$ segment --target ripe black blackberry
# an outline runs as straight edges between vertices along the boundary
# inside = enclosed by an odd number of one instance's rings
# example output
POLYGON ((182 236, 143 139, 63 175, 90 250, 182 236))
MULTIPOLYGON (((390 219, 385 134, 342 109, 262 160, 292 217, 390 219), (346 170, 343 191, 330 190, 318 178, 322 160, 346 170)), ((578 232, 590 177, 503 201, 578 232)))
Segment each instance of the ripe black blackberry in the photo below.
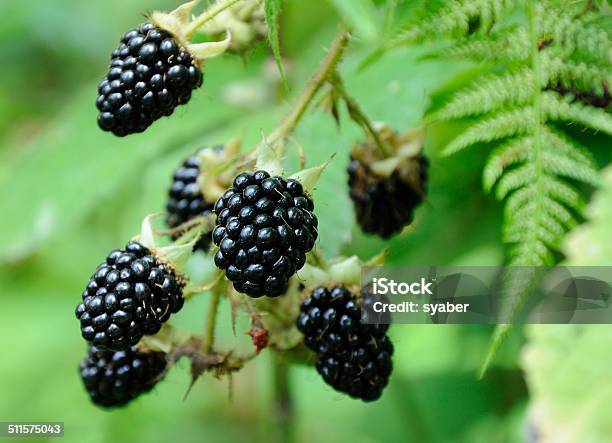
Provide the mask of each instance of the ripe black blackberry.
POLYGON ((286 291, 289 278, 304 265, 306 258, 305 253, 313 248, 317 235, 317 219, 313 212, 314 204, 304 191, 302 186, 297 180, 272 177, 265 171, 258 171, 254 173, 241 173, 234 179, 233 186, 225 192, 217 202, 214 209, 217 216, 216 226, 213 232, 213 241, 219 248, 215 255, 215 265, 225 271, 227 278, 232 281, 235 289, 252 297, 267 295, 272 297, 281 295, 286 291))
POLYGON ((340 286, 329 289, 319 286, 303 301, 297 321, 297 327, 304 335, 304 344, 317 354, 316 369, 326 382, 335 389, 366 401, 373 401, 380 397, 392 371, 392 362, 393 346, 386 334, 389 325, 383 324, 364 324, 360 323, 361 313, 360 304, 347 288, 340 286))
POLYGON ((140 352, 134 347, 124 351, 118 351, 100 350, 92 345, 87 356, 79 365, 80 374, 86 389, 93 403, 99 406, 106 407, 123 406, 143 393, 150 391, 164 373, 166 366, 165 354, 161 352, 150 352, 144 353, 140 352))
POLYGON ((99 84, 96 104, 99 111, 98 123, 101 128, 118 136, 124 136, 132 133, 141 132, 162 116, 170 116, 176 106, 187 103, 191 97, 191 91, 201 86, 203 77, 197 63, 188 51, 184 48, 167 32, 149 23, 144 23, 139 28, 130 30, 124 35, 119 46, 112 52, 110 68, 104 80, 99 84))
POLYGON ((349 193, 354 205, 357 221, 365 233, 376 234, 384 238, 388 238, 413 221, 414 210, 423 200, 426 189, 428 162, 427 158, 421 154, 417 155, 398 168, 388 177, 383 177, 375 173, 368 164, 352 155, 348 169, 349 181, 349 193))
MULTIPOLYGON (((212 213, 214 206, 214 202, 207 201, 202 193, 200 183, 198 183, 198 178, 200 174, 200 165, 201 161, 198 153, 202 150, 200 149, 191 156, 184 160, 183 164, 174 172, 173 181, 168 193, 168 199, 166 207, 167 212, 166 223, 170 228, 174 228, 198 216, 206 216, 212 213)), ((211 240, 210 235, 203 235, 195 246, 195 249, 200 249, 207 252, 211 240)), ((221 147, 214 148, 218 153, 222 151, 221 147)), ((178 238, 181 234, 175 234, 172 239, 178 238)))
POLYGON ((80 322, 82 337, 100 349, 125 350, 139 341, 143 335, 156 334, 172 313, 176 313, 182 308, 184 301, 182 291, 184 284, 182 278, 175 273, 171 266, 158 260, 147 248, 136 242, 129 242, 124 250, 114 250, 109 253, 104 264, 99 265, 82 294, 83 301, 77 305, 75 313, 80 322))

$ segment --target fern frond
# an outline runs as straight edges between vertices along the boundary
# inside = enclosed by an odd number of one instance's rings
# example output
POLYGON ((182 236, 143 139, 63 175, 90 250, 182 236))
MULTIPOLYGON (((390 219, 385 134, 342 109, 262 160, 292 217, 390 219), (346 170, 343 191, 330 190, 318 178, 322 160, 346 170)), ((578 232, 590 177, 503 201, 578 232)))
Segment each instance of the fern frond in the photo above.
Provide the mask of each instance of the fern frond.
POLYGON ((529 151, 531 147, 532 138, 529 136, 514 138, 508 142, 503 144, 495 149, 489 157, 483 171, 483 185, 485 190, 489 192, 507 168, 517 163, 525 161, 529 156, 529 151))
POLYGON ((516 4, 516 0, 453 0, 448 2, 440 11, 420 22, 407 24, 404 30, 391 40, 388 46, 392 48, 394 47, 442 38, 459 38, 467 35, 470 30, 470 23, 478 19, 481 30, 488 31, 496 21, 500 19, 505 11, 516 4))
POLYGON ((526 164, 507 173, 499 180, 496 192, 496 196, 499 200, 503 200, 508 194, 510 192, 526 186, 530 183, 537 179, 536 169, 532 163, 526 163, 526 164))
MULTIPOLYGON (((490 75, 489 77, 476 80, 473 85, 453 95, 446 104, 428 117, 433 120, 450 120, 495 111, 510 106, 521 106, 531 102, 533 95, 532 85, 534 80, 533 72, 530 66, 525 66, 517 70, 500 75, 490 75)), ((603 91, 603 84, 612 84, 612 75, 607 70, 582 63, 567 62, 559 58, 543 57, 540 79, 543 88, 548 84, 556 84, 560 83, 564 86, 573 86, 579 89, 601 95, 603 91)))
POLYGON ((563 41, 568 52, 581 59, 586 61, 590 61, 605 67, 612 64, 612 43, 609 35, 605 30, 592 26, 588 26, 577 27, 575 34, 569 36, 563 41))
MULTIPOLYGON (((472 84, 455 92, 445 104, 430 112, 429 119, 445 120, 475 118, 473 122, 457 135, 442 151, 442 155, 449 155, 475 144, 500 141, 500 145, 493 150, 483 170, 483 187, 488 192, 495 186, 495 197, 505 201, 503 232, 505 242, 509 243, 508 263, 512 266, 538 266, 555 264, 554 253, 569 228, 576 224, 576 218, 584 206, 583 197, 566 180, 577 181, 596 186, 600 181, 596 165, 589 150, 567 136, 559 125, 553 126, 552 122, 567 122, 612 135, 612 116, 604 110, 575 100, 579 94, 587 98, 594 96, 605 97, 612 82, 612 49, 608 28, 600 27, 596 19, 600 14, 593 12, 589 1, 534 0, 510 2, 502 6, 517 5, 527 16, 527 24, 518 20, 515 25, 508 25, 504 19, 505 11, 487 15, 485 0, 453 2, 409 31, 404 32, 398 41, 422 40, 434 35, 441 23, 445 39, 455 39, 452 45, 436 52, 432 56, 455 57, 489 63, 489 74, 476 79, 472 84), (491 29, 484 27, 476 32, 468 32, 470 20, 485 18, 487 24, 496 23, 491 29), (566 97, 552 90, 567 91, 566 97)), ((508 295, 507 320, 520 310, 533 278, 515 281, 510 277, 504 291, 508 295)), ((480 373, 484 374, 510 325, 499 325, 480 373)))
POLYGON ((593 168, 596 168, 596 163, 591 152, 585 147, 560 131, 544 124, 541 128, 541 135, 546 146, 547 145, 554 146, 555 151, 570 157, 575 160, 593 168))
POLYGON ((518 243, 515 246, 511 248, 509 253, 510 259, 508 263, 510 267, 517 266, 543 266, 552 264, 555 261, 550 249, 545 243, 533 236, 526 241, 518 243))
MULTIPOLYGON (((584 200, 580 194, 573 188, 561 180, 549 175, 545 175, 542 180, 542 183, 545 191, 549 197, 554 199, 579 212, 584 206, 584 200)), ((510 198, 507 202, 507 207, 510 208, 510 198)))
POLYGON ((576 222, 575 218, 571 212, 564 206, 555 200, 546 198, 543 200, 544 206, 548 214, 554 216, 557 220, 561 222, 568 228, 575 226, 576 222))
POLYGON ((529 57, 529 41, 528 36, 523 27, 514 26, 510 28, 500 30, 487 35, 479 34, 472 35, 451 45, 441 49, 433 51, 427 54, 427 58, 455 59, 468 60, 480 63, 493 61, 496 62, 502 59, 510 63, 525 60, 529 57))
POLYGON ((550 91, 542 92, 542 110, 546 117, 553 120, 572 122, 576 122, 596 130, 601 131, 612 136, 612 116, 604 110, 596 108, 576 102, 570 103, 558 94, 550 91))
POLYGON ((511 136, 527 133, 533 124, 534 115, 532 107, 524 107, 496 114, 491 117, 486 117, 482 118, 475 124, 471 126, 450 142, 442 152, 444 156, 452 154, 476 143, 489 142, 511 136))
POLYGON ((542 56, 542 69, 548 79, 548 84, 560 84, 565 87, 572 87, 598 95, 603 95, 604 91, 603 84, 612 84, 612 74, 609 68, 606 68, 584 62, 564 59, 558 56, 554 57, 542 56))
POLYGON ((532 86, 533 78, 532 71, 525 67, 517 71, 510 72, 500 76, 491 76, 474 82, 475 86, 468 87, 467 90, 461 91, 454 95, 442 108, 431 115, 432 119, 446 120, 459 118, 498 110, 508 106, 520 106, 530 102, 533 94, 532 86))
POLYGON ((552 17, 547 17, 550 23, 552 38, 556 40, 563 49, 565 54, 572 57, 598 64, 604 67, 612 65, 612 47, 609 32, 605 29, 598 26, 593 23, 598 17, 596 14, 591 13, 578 18, 567 18, 561 21, 552 19, 552 17))
POLYGON ((596 186, 600 185, 600 180, 598 172, 595 168, 580 163, 571 158, 554 151, 554 146, 544 149, 542 153, 543 166, 545 171, 553 175, 562 176, 596 186))
POLYGON ((532 204, 537 192, 537 188, 533 183, 513 192, 506 200, 505 208, 506 214, 514 214, 525 205, 532 204))

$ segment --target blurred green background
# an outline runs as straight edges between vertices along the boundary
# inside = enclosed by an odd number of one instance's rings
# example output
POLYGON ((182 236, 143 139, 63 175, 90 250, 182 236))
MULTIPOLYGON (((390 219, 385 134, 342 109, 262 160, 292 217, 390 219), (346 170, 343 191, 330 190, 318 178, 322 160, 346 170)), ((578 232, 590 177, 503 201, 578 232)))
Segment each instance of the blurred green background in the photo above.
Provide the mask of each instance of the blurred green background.
MULTIPOLYGON (((124 31, 143 21, 143 13, 155 9, 172 9, 177 3, 168 0, 84 2, 79 0, 32 1, 4 0, 0 3, 0 332, 0 421, 65 421, 65 442, 268 441, 273 433, 270 360, 266 351, 234 377, 231 399, 228 380, 204 375, 184 399, 189 384, 188 363, 181 360, 154 390, 123 409, 108 412, 90 404, 76 369, 86 350, 72 312, 92 271, 107 253, 137 233, 143 216, 162 210, 173 169, 197 147, 222 143, 239 134, 248 147, 276 126, 288 104, 323 55, 340 21, 335 6, 344 2, 288 0, 284 4, 281 39, 288 75, 289 90, 281 85, 265 43, 243 58, 227 55, 206 62, 204 86, 189 103, 142 134, 120 139, 97 129, 94 89, 106 70, 109 55, 124 31)), ((489 375, 482 382, 475 379, 493 329, 487 326, 440 326, 398 325, 390 330, 396 350, 392 380, 381 400, 368 405, 333 392, 311 368, 293 367, 291 381, 296 404, 297 442, 529 442, 530 431, 525 414, 528 395, 517 355, 524 338, 516 331, 506 341, 489 375)), ((337 154, 314 193, 321 227, 319 245, 328 256, 357 254, 365 260, 388 245, 390 263, 437 265, 500 264, 504 256, 500 240, 501 210, 499 204, 481 192, 482 151, 471 149, 444 160, 434 155, 453 133, 450 126, 431 127, 424 150, 432 160, 428 197, 409 232, 386 243, 363 235, 354 227, 353 212, 346 191, 346 168, 351 145, 362 137, 361 130, 343 116, 340 131, 329 116, 317 111, 308 114, 295 133, 295 141, 305 149, 309 166, 317 164, 337 154)), ((428 94, 450 80, 462 66, 454 62, 419 60, 420 48, 395 51, 361 73, 356 66, 376 46, 377 32, 364 28, 341 66, 348 88, 373 120, 383 120, 399 130, 416 126, 428 104, 428 94)), ((237 337, 230 332, 228 306, 224 303, 217 331, 221 348, 248 347, 247 318, 239 318, 237 337)), ((206 296, 194 299, 173 319, 173 323, 196 332, 202 327, 206 296)), ((211 262, 200 255, 189 265, 194 274, 202 273, 211 262)))

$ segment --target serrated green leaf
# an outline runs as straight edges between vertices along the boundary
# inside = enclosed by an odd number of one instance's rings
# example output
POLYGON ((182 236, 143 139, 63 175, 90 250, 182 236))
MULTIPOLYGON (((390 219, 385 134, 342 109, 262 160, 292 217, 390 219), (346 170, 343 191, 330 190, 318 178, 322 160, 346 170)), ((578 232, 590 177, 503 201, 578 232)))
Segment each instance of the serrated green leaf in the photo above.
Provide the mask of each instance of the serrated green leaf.
POLYGON ((545 443, 565 442, 570 443, 593 442, 608 442, 612 433, 612 423, 609 419, 611 413, 612 383, 609 374, 609 368, 612 363, 608 346, 612 336, 612 327, 608 325, 532 325, 527 330, 528 342, 521 355, 521 365, 525 372, 531 398, 528 418, 538 435, 538 442, 545 443))
POLYGON ((280 74, 282 79, 286 84, 286 79, 285 72, 281 57, 279 36, 280 28, 281 0, 264 0, 264 7, 268 32, 268 40, 273 53, 280 74))

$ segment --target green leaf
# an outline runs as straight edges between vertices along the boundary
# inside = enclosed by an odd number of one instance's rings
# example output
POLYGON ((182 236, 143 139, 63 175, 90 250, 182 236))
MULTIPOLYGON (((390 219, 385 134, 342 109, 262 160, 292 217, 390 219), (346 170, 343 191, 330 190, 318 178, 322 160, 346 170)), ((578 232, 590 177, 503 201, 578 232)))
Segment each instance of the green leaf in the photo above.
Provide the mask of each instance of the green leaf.
POLYGON ((264 6, 267 26, 268 28, 268 38, 270 46, 272 50, 281 76, 284 82, 286 83, 286 78, 284 68, 281 57, 279 35, 279 24, 281 9, 281 0, 264 0, 264 6))
POLYGON ((612 413, 612 378, 608 375, 612 360, 608 345, 612 340, 612 325, 534 325, 527 329, 528 343, 522 353, 521 364, 526 374, 526 379, 530 394, 529 420, 535 429, 540 443, 565 442, 569 443, 590 442, 608 442, 612 433, 612 422, 609 418, 612 413))
POLYGON ((585 224, 571 231, 566 238, 563 249, 567 256, 567 265, 584 266, 599 265, 612 262, 612 234, 609 223, 612 216, 612 167, 608 167, 604 171, 602 188, 597 192, 585 211, 589 221, 585 224))
POLYGON ((340 15, 346 23, 360 37, 367 41, 375 41, 379 39, 382 33, 380 24, 377 20, 378 12, 372 0, 329 0, 335 7, 340 15))

